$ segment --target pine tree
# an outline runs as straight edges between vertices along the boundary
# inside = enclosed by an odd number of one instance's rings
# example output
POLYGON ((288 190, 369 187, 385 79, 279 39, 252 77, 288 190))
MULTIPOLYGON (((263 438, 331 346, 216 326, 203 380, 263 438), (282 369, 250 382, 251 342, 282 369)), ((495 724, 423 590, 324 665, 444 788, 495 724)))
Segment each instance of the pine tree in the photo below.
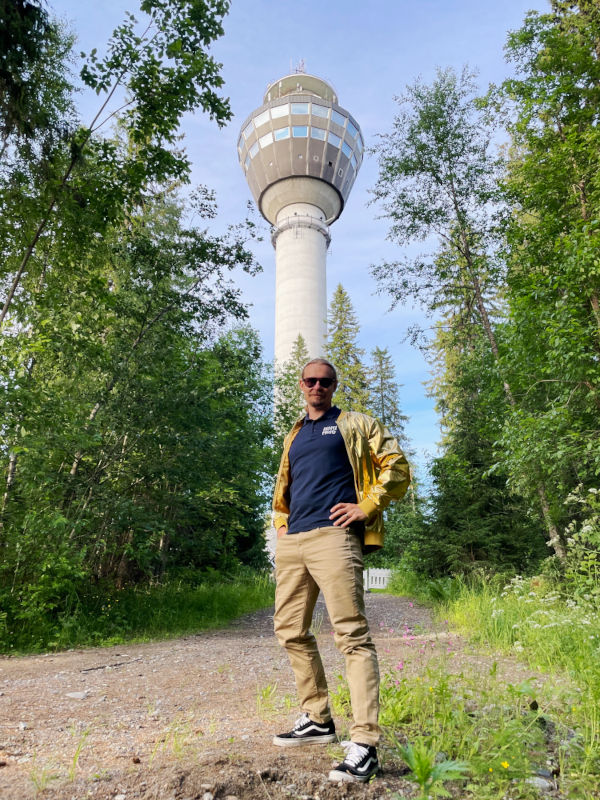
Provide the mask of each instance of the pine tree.
POLYGON ((363 362, 364 352, 359 346, 357 340, 360 326, 349 296, 340 283, 334 293, 329 310, 327 355, 337 370, 338 387, 333 399, 334 404, 343 410, 366 412, 370 411, 370 397, 368 375, 363 362))

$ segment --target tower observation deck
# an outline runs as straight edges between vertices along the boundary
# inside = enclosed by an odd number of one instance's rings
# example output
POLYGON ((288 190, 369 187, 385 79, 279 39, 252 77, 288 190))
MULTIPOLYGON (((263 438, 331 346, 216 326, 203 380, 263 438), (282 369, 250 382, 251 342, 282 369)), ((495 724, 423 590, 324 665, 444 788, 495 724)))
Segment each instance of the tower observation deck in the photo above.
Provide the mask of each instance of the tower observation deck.
POLYGON ((330 242, 329 225, 340 216, 363 158, 364 144, 358 123, 338 102, 334 88, 322 79, 305 73, 294 73, 278 80, 268 86, 261 106, 244 121, 238 142, 238 156, 254 198, 262 215, 273 227, 272 240, 276 253, 275 363, 281 365, 288 360, 298 335, 302 334, 311 358, 323 355, 326 337, 327 296, 326 291, 326 253, 330 242))

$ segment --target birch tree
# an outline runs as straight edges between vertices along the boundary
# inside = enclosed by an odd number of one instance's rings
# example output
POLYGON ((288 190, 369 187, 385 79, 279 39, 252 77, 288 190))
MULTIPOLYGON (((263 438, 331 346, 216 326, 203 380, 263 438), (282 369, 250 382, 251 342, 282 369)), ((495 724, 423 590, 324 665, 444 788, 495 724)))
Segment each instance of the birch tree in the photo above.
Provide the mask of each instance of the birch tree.
MULTIPOLYGON (((493 358, 495 378, 501 385, 508 408, 515 408, 516 402, 503 364, 494 320, 496 304, 506 273, 496 216, 502 199, 499 183, 502 165, 492 151, 493 128, 477 100, 474 76, 466 67, 459 76, 452 69, 440 70, 430 87, 417 80, 397 101, 400 107, 391 133, 382 135, 376 148, 379 158, 379 177, 372 194, 391 222, 389 238, 400 246, 420 241, 430 246, 430 254, 376 265, 373 272, 380 285, 390 293, 394 303, 414 299, 429 312, 441 314, 445 325, 482 331, 493 358), (437 249, 433 248, 432 239, 436 239, 437 249)), ((535 490, 547 532, 548 543, 557 555, 564 558, 564 547, 552 514, 545 486, 538 481, 535 490)))
POLYGON ((566 527, 577 507, 565 502, 573 491, 597 487, 600 470, 600 442, 597 422, 600 409, 600 384, 598 366, 600 351, 600 269, 598 257, 600 238, 598 223, 600 215, 600 11, 596 2, 553 2, 551 14, 528 13, 521 28, 509 34, 506 51, 517 75, 504 83, 498 98, 505 108, 512 141, 505 188, 512 209, 507 228, 508 253, 507 298, 511 310, 508 347, 505 356, 519 394, 519 407, 508 417, 500 443, 515 480, 522 488, 526 475, 537 474, 547 484, 555 487, 551 511, 566 527))

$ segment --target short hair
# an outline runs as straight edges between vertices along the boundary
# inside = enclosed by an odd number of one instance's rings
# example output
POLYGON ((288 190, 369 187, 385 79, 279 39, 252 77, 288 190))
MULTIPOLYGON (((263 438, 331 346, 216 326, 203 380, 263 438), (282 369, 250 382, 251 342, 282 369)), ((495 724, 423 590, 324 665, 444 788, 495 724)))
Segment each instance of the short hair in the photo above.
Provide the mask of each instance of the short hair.
POLYGON ((328 361, 323 358, 315 358, 306 363, 303 368, 301 373, 301 377, 303 380, 305 368, 309 366, 315 364, 319 364, 327 366, 333 374, 333 378, 336 383, 337 381, 337 375, 335 367, 328 361))

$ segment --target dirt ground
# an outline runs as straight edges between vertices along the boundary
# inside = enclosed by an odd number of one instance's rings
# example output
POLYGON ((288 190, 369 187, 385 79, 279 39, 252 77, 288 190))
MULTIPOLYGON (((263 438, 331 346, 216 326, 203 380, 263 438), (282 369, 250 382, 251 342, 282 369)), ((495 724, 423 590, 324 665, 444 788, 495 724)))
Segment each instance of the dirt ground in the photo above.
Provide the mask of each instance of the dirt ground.
MULTIPOLYGON (((157 643, 75 651, 33 657, 0 659, 0 800, 51 798, 58 800, 253 800, 365 798, 415 797, 415 786, 407 780, 402 764, 380 751, 383 773, 369 785, 328 783, 326 774, 342 753, 338 746, 280 749, 271 745, 272 734, 288 730, 298 714, 292 676, 285 653, 278 646, 272 634, 272 608, 242 618, 228 629, 157 643)), ((433 625, 429 612, 404 598, 368 593, 367 610, 383 671, 408 656, 406 630, 432 655, 447 646, 448 632, 433 625)), ((315 629, 332 687, 343 670, 343 660, 336 650, 324 605, 317 605, 315 629)), ((453 635, 452 644, 459 658, 489 668, 484 657, 473 652, 453 635)), ((530 674, 516 664, 507 665, 513 672, 512 678, 523 679, 530 674)), ((345 738, 344 720, 337 720, 339 738, 345 738)))

